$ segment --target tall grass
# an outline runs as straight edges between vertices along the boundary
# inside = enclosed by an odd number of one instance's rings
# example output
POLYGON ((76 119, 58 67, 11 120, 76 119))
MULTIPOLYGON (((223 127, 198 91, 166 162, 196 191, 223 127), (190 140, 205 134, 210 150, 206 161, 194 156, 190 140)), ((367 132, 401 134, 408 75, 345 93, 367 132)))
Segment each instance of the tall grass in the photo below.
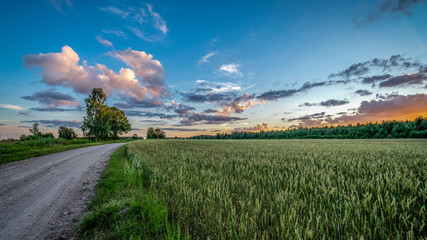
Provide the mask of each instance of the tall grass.
POLYGON ((275 239, 279 238, 300 239, 327 239, 331 238, 348 239, 418 239, 427 237, 426 217, 427 195, 427 141, 418 140, 243 140, 237 141, 152 140, 128 143, 127 152, 132 158, 131 166, 138 166, 139 171, 144 173, 140 180, 142 185, 155 192, 156 197, 166 206, 170 220, 180 224, 181 228, 195 238, 228 239, 275 239))
POLYGON ((169 224, 166 207, 159 203, 158 199, 153 192, 146 188, 144 181, 147 177, 147 172, 144 172, 144 165, 127 156, 124 147, 120 147, 112 156, 102 176, 102 180, 97 186, 97 190, 95 198, 91 202, 91 212, 81 221, 78 231, 82 239, 179 239, 184 238, 176 224, 169 224))

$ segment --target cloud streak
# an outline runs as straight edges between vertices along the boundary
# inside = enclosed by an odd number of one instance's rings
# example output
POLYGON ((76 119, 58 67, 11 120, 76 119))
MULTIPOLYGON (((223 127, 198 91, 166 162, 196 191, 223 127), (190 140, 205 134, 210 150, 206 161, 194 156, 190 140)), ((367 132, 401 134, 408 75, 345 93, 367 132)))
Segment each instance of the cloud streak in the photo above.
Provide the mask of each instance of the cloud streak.
POLYGON ((358 89, 360 90, 355 91, 355 94, 362 96, 367 96, 372 94, 373 93, 368 90, 358 89))
MULTIPOLYGON (((149 4, 145 4, 145 7, 135 7, 131 6, 126 8, 121 8, 110 6, 100 8, 102 11, 118 16, 126 23, 119 26, 124 26, 131 31, 138 37, 146 41, 152 41, 150 42, 158 41, 162 39, 166 36, 169 31, 167 24, 160 14, 154 11, 153 5, 149 4)), ((121 30, 115 30, 116 36, 118 32, 121 37, 123 35, 121 30)))
POLYGON ((73 2, 70 0, 46 0, 56 8, 58 12, 64 13, 64 6, 68 7, 69 8, 73 8, 73 2))
POLYGON ((359 27, 371 23, 375 21, 381 17, 389 13, 396 15, 404 15, 408 16, 412 15, 412 8, 424 0, 381 0, 383 1, 372 10, 368 12, 368 14, 360 19, 357 16, 353 21, 357 27, 359 27))
POLYGON ((24 96, 20 98, 32 101, 36 101, 48 107, 67 106, 79 106, 82 104, 79 102, 74 98, 68 95, 56 91, 56 89, 52 88, 47 90, 35 92, 32 96, 24 96))
POLYGON ((71 127, 79 128, 82 126, 82 122, 78 120, 70 121, 64 120, 60 120, 56 119, 54 120, 37 120, 21 121, 21 123, 32 123, 36 122, 40 123, 40 124, 50 128, 55 128, 64 125, 71 127))
POLYGON ((217 54, 216 52, 211 52, 209 53, 208 53, 205 55, 200 59, 199 58, 198 64, 200 65, 205 63, 209 63, 210 62, 210 58, 217 54))
POLYGON ((202 129, 188 128, 175 128, 172 127, 168 128, 161 128, 161 130, 169 131, 173 131, 188 132, 203 131, 207 130, 206 129, 202 129))
POLYGON ((183 119, 180 121, 180 125, 177 126, 190 126, 194 125, 211 124, 218 124, 231 123, 242 120, 246 120, 248 118, 232 117, 224 115, 208 115, 201 113, 193 113, 189 115, 188 115, 183 119))
POLYGON ((96 40, 103 45, 107 47, 113 47, 113 44, 109 41, 105 39, 103 39, 101 35, 97 35, 99 36, 95 36, 96 40))
POLYGON ((393 87, 401 85, 405 85, 410 84, 408 85, 417 84, 422 84, 425 79, 427 79, 427 76, 423 74, 418 73, 416 74, 407 74, 390 78, 390 79, 380 82, 379 86, 382 87, 393 87))
POLYGON ((0 108, 5 109, 15 110, 18 111, 23 111, 27 109, 25 108, 20 106, 8 104, 0 104, 0 108))

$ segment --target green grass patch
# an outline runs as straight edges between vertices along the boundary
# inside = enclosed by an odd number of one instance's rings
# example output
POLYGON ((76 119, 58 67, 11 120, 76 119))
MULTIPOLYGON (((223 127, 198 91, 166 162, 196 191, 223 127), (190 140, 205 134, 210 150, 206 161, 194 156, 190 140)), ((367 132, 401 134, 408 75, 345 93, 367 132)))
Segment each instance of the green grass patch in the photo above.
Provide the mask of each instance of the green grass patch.
POLYGON ((117 141, 108 141, 94 142, 88 139, 75 139, 69 140, 54 138, 47 138, 45 139, 19 141, 8 143, 9 142, 0 143, 0 164, 2 164, 40 156, 74 149, 78 148, 98 145, 110 143, 125 142, 125 140, 117 141))
POLYGON ((91 211, 80 223, 78 231, 82 239, 179 239, 184 238, 177 224, 170 224, 168 218, 167 208, 160 203, 156 195, 149 187, 148 183, 152 173, 145 165, 127 155, 126 146, 123 146, 114 152, 105 170, 102 175, 102 180, 98 183, 96 195, 92 201, 90 207, 91 211))

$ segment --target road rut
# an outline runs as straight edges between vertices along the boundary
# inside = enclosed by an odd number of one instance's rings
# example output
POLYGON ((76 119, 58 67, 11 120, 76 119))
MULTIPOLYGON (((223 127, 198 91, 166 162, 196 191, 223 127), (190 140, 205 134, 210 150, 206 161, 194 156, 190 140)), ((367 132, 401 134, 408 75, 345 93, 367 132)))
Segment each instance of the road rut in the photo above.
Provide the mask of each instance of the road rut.
POLYGON ((76 149, 11 163, 0 165, 0 239, 75 239, 74 230, 76 224, 87 210, 87 205, 94 193, 95 184, 99 181, 101 173, 113 152, 124 143, 115 143, 76 149))

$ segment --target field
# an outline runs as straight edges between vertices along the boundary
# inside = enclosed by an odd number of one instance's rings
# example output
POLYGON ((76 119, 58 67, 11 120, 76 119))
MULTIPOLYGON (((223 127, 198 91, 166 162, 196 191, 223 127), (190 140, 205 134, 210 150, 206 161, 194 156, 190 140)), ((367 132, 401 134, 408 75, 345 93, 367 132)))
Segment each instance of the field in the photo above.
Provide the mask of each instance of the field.
MULTIPOLYGON (((144 233, 144 218, 135 218, 132 226, 124 224, 127 209, 135 210, 135 202, 144 205, 144 197, 137 195, 145 192, 168 212, 165 217, 160 217, 162 222, 156 236, 170 237, 173 226, 191 238, 216 239, 310 239, 328 239, 332 238, 353 239, 418 239, 427 237, 426 215, 427 197, 427 141, 423 140, 144 140, 126 144, 127 161, 123 161, 121 180, 127 182, 121 186, 129 190, 120 193, 120 188, 112 182, 108 187, 112 193, 105 192, 97 195, 92 207, 92 213, 83 223, 82 231, 85 237, 101 236, 128 237, 140 238, 144 233), (102 228, 100 219, 105 219, 106 209, 116 227, 102 228), (122 232, 130 235, 110 234, 108 229, 116 229, 119 224, 125 226, 122 232), (135 194, 132 198, 128 194, 135 194)), ((109 166, 104 182, 108 180, 109 166)), ((101 181, 100 190, 106 184, 101 181)))

